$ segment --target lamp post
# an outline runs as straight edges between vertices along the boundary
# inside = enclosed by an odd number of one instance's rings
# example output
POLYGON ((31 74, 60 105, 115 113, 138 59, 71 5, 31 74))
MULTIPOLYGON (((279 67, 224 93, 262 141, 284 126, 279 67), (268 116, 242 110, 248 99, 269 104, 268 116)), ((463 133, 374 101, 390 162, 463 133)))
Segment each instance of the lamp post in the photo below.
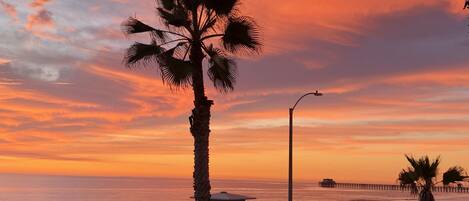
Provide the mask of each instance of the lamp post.
POLYGON ((293 201, 293 169, 292 171, 293 164, 292 160, 293 156, 293 114, 294 110, 300 101, 305 97, 309 95, 320 96, 324 95, 322 94, 317 91, 312 93, 308 93, 300 97, 296 102, 293 107, 289 108, 289 173, 288 192, 288 201, 293 201))

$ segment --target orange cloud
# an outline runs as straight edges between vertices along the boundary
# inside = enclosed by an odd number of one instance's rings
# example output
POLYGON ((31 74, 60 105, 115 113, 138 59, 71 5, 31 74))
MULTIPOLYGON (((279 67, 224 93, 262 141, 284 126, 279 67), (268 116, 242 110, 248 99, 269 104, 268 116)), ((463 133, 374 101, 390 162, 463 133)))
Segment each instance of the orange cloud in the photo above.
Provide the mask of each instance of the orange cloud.
POLYGON ((168 86, 164 85, 157 75, 151 78, 132 74, 131 71, 125 72, 117 70, 111 70, 105 67, 93 65, 91 65, 88 70, 90 73, 98 75, 114 81, 120 85, 124 85, 132 88, 131 96, 126 99, 128 101, 137 104, 139 107, 139 113, 143 115, 154 115, 163 116, 168 115, 174 117, 188 112, 191 108, 192 103, 191 99, 180 97, 186 97, 187 93, 171 91, 168 86), (161 109, 159 105, 149 104, 149 100, 157 98, 161 100, 165 104, 171 105, 175 108, 167 111, 161 109))
POLYGON ((47 3, 51 1, 52 0, 34 0, 34 1, 30 3, 30 6, 33 8, 41 8, 47 3))
POLYGON ((469 68, 465 67, 456 67, 454 68, 441 70, 437 70, 426 72, 414 73, 396 76, 388 79, 385 82, 402 85, 423 84, 421 83, 431 84, 431 83, 440 85, 451 86, 469 86, 469 68))
POLYGON ((10 63, 11 61, 7 59, 1 58, 0 59, 0 65, 2 65, 10 63))
POLYGON ((255 1, 243 1, 242 8, 245 13, 253 16, 256 20, 261 25, 266 46, 266 54, 284 53, 293 50, 301 50, 307 47, 304 40, 308 38, 313 38, 335 44, 347 46, 353 46, 357 45, 354 40, 354 36, 359 36, 366 35, 366 27, 364 25, 370 18, 382 16, 414 8, 429 7, 439 7, 442 9, 461 14, 460 0, 399 0, 387 1, 365 0, 344 1, 342 0, 303 0, 287 1, 257 0, 255 1), (459 5, 458 9, 455 9, 455 5, 459 5))

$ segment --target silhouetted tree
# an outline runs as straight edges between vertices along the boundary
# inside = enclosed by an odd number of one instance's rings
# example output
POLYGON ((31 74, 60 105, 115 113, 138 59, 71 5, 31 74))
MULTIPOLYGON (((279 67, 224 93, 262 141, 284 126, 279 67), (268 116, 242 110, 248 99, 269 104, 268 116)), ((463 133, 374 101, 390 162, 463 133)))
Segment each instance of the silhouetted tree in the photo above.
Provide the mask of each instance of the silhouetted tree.
POLYGON ((435 201, 434 197, 432 193, 432 189, 436 184, 442 182, 445 186, 455 182, 462 181, 466 178, 468 178, 463 168, 459 167, 452 167, 447 170, 443 175, 443 181, 437 181, 436 178, 438 174, 438 167, 440 163, 440 159, 439 157, 434 160, 430 161, 429 157, 425 156, 418 159, 413 158, 415 157, 405 155, 411 166, 406 169, 404 169, 399 173, 399 177, 398 179, 402 187, 410 187, 412 195, 418 195, 419 201, 435 201))
POLYGON ((158 7, 156 11, 163 21, 164 29, 154 28, 132 17, 121 24, 126 34, 148 33, 151 39, 151 44, 135 43, 129 48, 125 57, 125 62, 129 67, 154 65, 158 66, 163 82, 174 88, 181 88, 192 87, 194 95, 194 108, 189 119, 191 132, 194 138, 194 196, 196 201, 209 201, 210 197, 209 164, 209 133, 210 109, 214 102, 206 97, 204 83, 203 61, 208 61, 207 73, 215 88, 222 92, 227 92, 234 89, 237 73, 236 62, 229 56, 237 53, 254 54, 259 53, 261 45, 259 38, 258 29, 252 18, 240 15, 238 11, 240 0, 158 0, 158 7), (221 45, 211 45, 218 38, 221 45))
POLYGON ((444 184, 442 185, 448 186, 449 184, 457 182, 464 181, 469 178, 467 175, 466 170, 465 172, 464 168, 457 166, 456 166, 449 168, 443 175, 443 179, 441 182, 444 184))

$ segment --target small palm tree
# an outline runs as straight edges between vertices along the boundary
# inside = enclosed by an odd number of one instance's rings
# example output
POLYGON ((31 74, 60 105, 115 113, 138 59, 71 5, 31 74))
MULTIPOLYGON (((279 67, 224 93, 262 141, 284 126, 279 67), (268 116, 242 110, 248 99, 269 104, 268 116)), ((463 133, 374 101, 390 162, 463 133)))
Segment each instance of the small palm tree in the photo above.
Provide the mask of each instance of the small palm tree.
POLYGON ((194 197, 196 201, 209 201, 210 197, 209 164, 209 135, 210 109, 214 102, 206 97, 204 83, 204 73, 203 62, 207 61, 207 71, 208 77, 213 83, 215 88, 222 92, 233 91, 236 80, 236 63, 228 56, 239 53, 258 54, 261 46, 257 27, 252 18, 239 15, 238 6, 241 0, 158 0, 158 7, 156 11, 164 24, 164 29, 154 28, 132 17, 125 21, 122 26, 126 34, 148 33, 151 40, 150 44, 135 43, 128 49, 124 61, 128 67, 153 65, 157 65, 163 81, 172 88, 192 88, 194 95, 194 108, 189 118, 190 130, 194 139, 194 197), (219 37, 220 45, 211 44, 219 37))
POLYGON ((441 181, 445 187, 452 183, 465 181, 469 178, 464 168, 457 166, 456 166, 449 168, 443 175, 443 180, 441 181))
POLYGON ((443 175, 443 181, 437 181, 436 178, 438 174, 438 167, 440 163, 440 159, 439 157, 431 161, 427 155, 416 160, 414 157, 406 155, 406 157, 411 166, 406 169, 403 169, 399 174, 398 179, 402 187, 410 187, 412 195, 418 195, 420 201, 435 201, 434 197, 432 193, 432 188, 437 184, 442 182, 445 185, 450 185, 448 184, 462 181, 467 178, 466 174, 463 168, 455 166, 448 169, 443 175))

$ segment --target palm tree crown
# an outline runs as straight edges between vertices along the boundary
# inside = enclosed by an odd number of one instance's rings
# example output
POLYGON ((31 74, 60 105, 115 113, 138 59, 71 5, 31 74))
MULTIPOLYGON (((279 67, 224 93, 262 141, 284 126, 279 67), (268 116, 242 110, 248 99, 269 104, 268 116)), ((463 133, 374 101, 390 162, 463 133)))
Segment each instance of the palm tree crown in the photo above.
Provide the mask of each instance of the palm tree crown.
POLYGON ((466 170, 465 172, 464 168, 457 166, 456 166, 449 168, 443 175, 443 181, 442 181, 445 186, 451 184, 449 183, 454 183, 460 181, 464 181, 469 178, 467 175, 466 170))
POLYGON ((157 29, 131 17, 122 24, 123 29, 126 34, 148 33, 151 39, 151 43, 147 44, 137 42, 128 49, 124 62, 130 67, 138 65, 158 65, 163 81, 173 87, 187 87, 191 85, 196 68, 190 58, 191 48, 200 46, 203 51, 203 58, 207 59, 209 65, 207 71, 208 76, 212 81, 215 87, 221 91, 233 90, 236 79, 236 63, 228 56, 234 53, 256 53, 260 51, 259 33, 256 25, 250 17, 240 16, 238 10, 240 0, 158 0, 159 6, 156 10, 163 22, 165 29, 157 29), (209 44, 219 37, 219 45, 209 44))
POLYGON ((419 201, 432 201, 434 200, 433 196, 431 192, 433 186, 441 182, 445 185, 449 185, 451 183, 460 182, 467 178, 466 174, 463 168, 457 166, 449 168, 443 175, 443 181, 437 181, 438 169, 441 161, 439 156, 434 160, 430 160, 428 156, 426 156, 416 159, 414 157, 406 155, 407 160, 411 166, 406 169, 404 169, 399 173, 398 180, 401 186, 405 187, 407 186, 411 188, 411 193, 415 195, 419 194, 419 201))
POLYGON ((406 158, 411 165, 411 167, 404 169, 400 172, 398 180, 402 186, 409 185, 411 186, 412 193, 416 194, 418 191, 417 186, 425 186, 429 187, 433 186, 435 177, 438 173, 438 167, 440 163, 440 159, 439 157, 432 161, 431 162, 428 156, 417 159, 411 156, 406 156, 406 158))

